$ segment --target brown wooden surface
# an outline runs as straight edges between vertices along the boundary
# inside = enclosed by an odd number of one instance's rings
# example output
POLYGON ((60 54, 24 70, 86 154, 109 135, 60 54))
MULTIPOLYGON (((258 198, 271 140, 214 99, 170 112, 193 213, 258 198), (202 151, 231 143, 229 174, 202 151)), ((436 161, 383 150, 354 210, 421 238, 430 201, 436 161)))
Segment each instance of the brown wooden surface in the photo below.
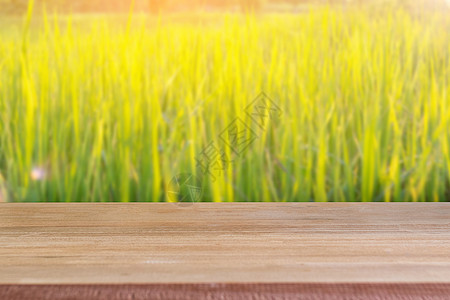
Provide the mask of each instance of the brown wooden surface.
POLYGON ((0 283, 109 283, 169 283, 322 282, 450 282, 450 203, 200 203, 184 209, 171 204, 0 204, 0 283))
POLYGON ((185 208, 166 203, 140 204, 89 204, 73 203, 68 204, 0 204, 0 292, 12 299, 26 298, 26 292, 34 294, 33 288, 40 287, 42 294, 52 286, 50 295, 64 291, 69 292, 74 285, 78 285, 80 293, 101 293, 103 285, 105 292, 113 285, 119 290, 130 284, 145 293, 160 291, 163 286, 180 287, 181 296, 188 295, 182 286, 196 286, 197 293, 206 287, 222 287, 227 290, 263 287, 278 294, 277 285, 306 290, 313 284, 335 287, 339 283, 344 292, 346 285, 352 291, 364 291, 364 284, 381 285, 388 291, 391 283, 403 285, 403 290, 408 292, 407 284, 420 283, 423 291, 450 291, 450 203, 199 203, 185 208), (92 290, 92 284, 100 284, 96 292, 92 290))
POLYGON ((403 299, 407 300, 416 299, 449 299, 450 291, 450 284, 440 283, 422 283, 418 284, 406 283, 391 284, 387 283, 353 283, 349 284, 339 283, 295 283, 249 284, 231 283, 227 284, 219 283, 210 283, 208 284, 125 284, 65 285, 0 285, 0 299, 16 300, 35 300, 76 299, 89 300, 94 299, 98 300, 139 299, 181 299, 185 300, 216 299, 250 300, 259 299, 314 299, 321 300, 326 299, 341 300, 358 299, 363 300, 372 299, 380 300, 403 299))

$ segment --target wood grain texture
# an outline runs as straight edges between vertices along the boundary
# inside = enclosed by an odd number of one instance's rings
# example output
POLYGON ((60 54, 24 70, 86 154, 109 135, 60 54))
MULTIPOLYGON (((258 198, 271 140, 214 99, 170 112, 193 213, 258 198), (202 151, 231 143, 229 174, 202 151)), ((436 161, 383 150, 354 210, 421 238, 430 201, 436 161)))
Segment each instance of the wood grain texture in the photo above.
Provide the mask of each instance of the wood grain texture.
POLYGON ((200 203, 184 208, 169 203, 135 204, 118 203, 98 204, 71 203, 67 204, 0 204, 0 284, 180 284, 309 283, 450 283, 450 203, 200 203))
POLYGON ((407 300, 416 299, 449 299, 450 291, 450 284, 440 283, 422 283, 418 284, 406 283, 395 284, 383 283, 354 283, 350 284, 324 283, 303 283, 241 284, 237 283, 225 284, 209 283, 211 284, 120 284, 108 285, 104 284, 86 285, 60 285, 0 285, 0 299, 16 300, 71 300, 76 299, 89 300, 94 299, 98 300, 141 299, 181 299, 185 300, 216 299, 224 300, 229 299, 238 300, 261 299, 293 299, 298 300, 302 299, 315 300, 323 299, 344 300, 354 299, 365 300, 372 299, 381 300, 403 299, 407 300))

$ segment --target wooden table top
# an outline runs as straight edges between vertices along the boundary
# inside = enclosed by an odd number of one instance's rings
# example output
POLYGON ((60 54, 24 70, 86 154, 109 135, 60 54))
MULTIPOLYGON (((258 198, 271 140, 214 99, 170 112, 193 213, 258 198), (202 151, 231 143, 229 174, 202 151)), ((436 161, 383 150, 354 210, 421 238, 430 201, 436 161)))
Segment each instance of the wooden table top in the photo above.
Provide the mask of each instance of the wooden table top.
POLYGON ((18 203, 14 204, 0 204, 0 285, 7 286, 10 292, 14 285, 137 285, 201 285, 219 288, 224 284, 329 284, 333 285, 353 283, 370 284, 435 284, 447 288, 450 281, 450 203, 198 203, 184 208, 168 203, 99 203, 95 204, 73 203, 18 203))

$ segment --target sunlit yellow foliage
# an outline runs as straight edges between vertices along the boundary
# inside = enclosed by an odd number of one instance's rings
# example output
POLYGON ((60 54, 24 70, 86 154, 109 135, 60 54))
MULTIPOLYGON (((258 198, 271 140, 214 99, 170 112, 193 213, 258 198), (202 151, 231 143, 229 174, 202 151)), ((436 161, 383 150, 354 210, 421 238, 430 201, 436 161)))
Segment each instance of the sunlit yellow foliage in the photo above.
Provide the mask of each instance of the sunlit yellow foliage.
POLYGON ((171 178, 179 172, 195 172, 195 156, 237 116, 249 122, 243 109, 262 91, 271 97, 283 111, 282 120, 272 124, 250 148, 217 181, 206 180, 203 201, 444 201, 450 197, 450 18, 444 13, 427 13, 415 15, 400 10, 375 13, 364 10, 320 8, 300 14, 246 16, 242 15, 149 16, 137 15, 126 21, 119 17, 37 16, 21 27, 5 24, 0 30, 0 169, 12 201, 164 201, 164 189, 171 178))

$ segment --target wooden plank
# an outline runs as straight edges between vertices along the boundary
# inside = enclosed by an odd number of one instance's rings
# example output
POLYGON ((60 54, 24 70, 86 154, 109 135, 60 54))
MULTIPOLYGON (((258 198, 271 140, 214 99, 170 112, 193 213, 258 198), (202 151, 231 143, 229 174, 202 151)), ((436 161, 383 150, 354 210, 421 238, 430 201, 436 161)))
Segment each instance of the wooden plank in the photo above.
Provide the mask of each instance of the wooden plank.
POLYGON ((269 286, 275 284, 368 284, 412 283, 431 284, 438 283, 447 288, 450 283, 450 203, 199 203, 185 208, 167 203, 115 203, 89 204, 77 203, 23 204, 0 204, 0 281, 4 291, 20 284, 59 284, 79 285, 92 284, 142 284, 146 285, 183 284, 265 284, 269 286))
POLYGON ((102 285, 0 285, 0 298, 11 300, 28 300, 81 299, 85 300, 94 299, 110 300, 125 299, 181 299, 185 300, 214 299, 240 299, 244 300, 253 299, 339 299, 359 299, 363 300, 370 299, 382 299, 386 300, 393 299, 448 299, 450 294, 450 284, 442 284, 422 283, 416 284, 408 283, 394 284, 382 283, 334 284, 328 283, 248 284, 222 284, 213 283, 209 284, 126 284, 102 285))

